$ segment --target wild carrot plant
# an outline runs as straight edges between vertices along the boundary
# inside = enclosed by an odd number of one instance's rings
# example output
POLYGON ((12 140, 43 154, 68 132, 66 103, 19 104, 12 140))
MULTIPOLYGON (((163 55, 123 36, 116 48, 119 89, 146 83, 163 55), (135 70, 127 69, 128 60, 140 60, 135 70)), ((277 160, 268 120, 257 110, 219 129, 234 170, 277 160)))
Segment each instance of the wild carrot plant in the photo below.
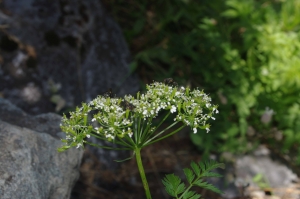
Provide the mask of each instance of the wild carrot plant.
MULTIPOLYGON (((189 88, 179 87, 170 77, 163 82, 155 82, 146 86, 147 91, 143 94, 138 92, 136 96, 127 95, 123 98, 118 98, 110 91, 88 103, 83 103, 81 107, 70 113, 70 117, 63 116, 61 128, 66 134, 66 138, 61 140, 66 144, 57 150, 63 151, 73 147, 77 148, 82 147, 86 144, 101 148, 113 150, 128 150, 133 151, 143 184, 145 190, 146 198, 150 199, 151 195, 141 159, 141 149, 156 142, 166 138, 178 132, 185 126, 189 126, 194 133, 198 133, 198 129, 203 129, 208 133, 210 129, 210 125, 207 121, 211 119, 215 120, 214 114, 219 113, 216 105, 211 104, 211 98, 206 94, 198 89, 192 90, 189 88), (114 143, 117 147, 96 144, 89 141, 92 136, 101 140, 114 143), (161 126, 169 117, 173 118, 171 124, 165 128, 161 130, 161 126), (162 116, 160 122, 156 123, 153 120, 159 116, 162 116)), ((173 174, 167 175, 163 180, 167 193, 175 198, 192 199, 200 198, 200 195, 190 190, 191 186, 198 186, 218 192, 221 192, 212 185, 202 181, 202 177, 220 177, 220 175, 209 171, 224 165, 213 161, 197 164, 193 162, 191 165, 192 169, 183 169, 190 186, 186 187, 179 178, 173 174)))

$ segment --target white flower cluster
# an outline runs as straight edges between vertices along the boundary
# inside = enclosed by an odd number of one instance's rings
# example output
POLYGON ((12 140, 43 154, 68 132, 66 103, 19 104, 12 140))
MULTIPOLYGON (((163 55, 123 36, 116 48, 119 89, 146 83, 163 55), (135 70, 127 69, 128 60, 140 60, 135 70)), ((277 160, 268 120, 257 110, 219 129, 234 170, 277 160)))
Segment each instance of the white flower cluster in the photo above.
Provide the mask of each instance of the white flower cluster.
POLYGON ((132 125, 131 116, 125 108, 125 110, 119 105, 122 99, 114 98, 108 98, 103 96, 99 96, 87 104, 83 104, 81 108, 78 109, 74 112, 70 112, 70 118, 63 116, 61 127, 63 131, 67 133, 66 141, 69 145, 70 142, 72 146, 76 143, 77 148, 83 145, 85 138, 90 138, 91 135, 98 136, 105 138, 109 141, 114 140, 116 136, 123 138, 126 134, 131 137, 133 135, 132 130, 130 126, 132 125), (88 115, 93 117, 92 119, 88 120, 88 115))
POLYGON ((212 116, 214 113, 218 113, 217 106, 211 104, 211 98, 202 91, 195 89, 197 90, 190 91, 188 88, 184 94, 178 95, 178 101, 180 101, 179 108, 179 113, 174 120, 177 121, 181 121, 187 125, 192 127, 194 133, 197 133, 197 128, 207 129, 206 130, 208 133, 210 129, 209 130, 210 125, 206 123, 209 118, 213 119, 214 120, 216 119, 212 116))
POLYGON ((139 100, 134 100, 132 97, 126 98, 137 107, 136 111, 144 116, 144 119, 149 118, 155 118, 160 110, 170 110, 171 114, 177 112, 177 114, 174 121, 180 121, 184 123, 184 124, 193 128, 193 132, 196 133, 198 128, 206 129, 208 133, 210 125, 206 123, 208 119, 216 119, 212 116, 214 113, 218 113, 217 106, 211 104, 211 98, 202 91, 196 89, 192 91, 188 88, 186 89, 183 87, 180 88, 172 86, 167 85, 163 83, 157 82, 152 83, 154 84, 147 85, 147 92, 141 95, 139 100))
POLYGON ((212 114, 218 113, 217 106, 212 105, 210 97, 203 92, 196 89, 191 91, 189 88, 187 88, 167 85, 163 83, 155 82, 147 86, 147 92, 143 94, 138 93, 136 98, 130 95, 125 96, 124 99, 118 98, 112 98, 105 96, 99 96, 88 104, 84 104, 74 112, 70 112, 70 118, 65 117, 64 115, 61 126, 63 131, 67 133, 66 142, 78 147, 82 146, 85 138, 89 138, 91 136, 100 136, 108 141, 112 141, 117 137, 122 138, 126 136, 132 137, 134 132, 139 129, 132 127, 137 126, 135 122, 141 119, 146 120, 148 125, 151 125, 152 119, 156 117, 161 110, 168 110, 173 117, 175 122, 183 122, 184 125, 190 126, 195 134, 198 128, 206 129, 208 133, 210 125, 206 123, 208 119, 215 119, 212 114), (89 115, 91 119, 88 118, 89 115))
POLYGON ((132 134, 132 130, 130 126, 131 126, 133 122, 131 117, 128 116, 130 115, 125 113, 129 111, 121 107, 120 103, 121 103, 122 99, 116 98, 107 98, 102 96, 98 96, 98 97, 89 103, 88 106, 92 108, 92 110, 97 112, 97 113, 93 115, 93 119, 90 121, 95 122, 101 126, 101 128, 96 127, 93 129, 97 132, 95 133, 102 135, 109 140, 113 140, 115 136, 124 137, 127 133, 130 137, 132 134))

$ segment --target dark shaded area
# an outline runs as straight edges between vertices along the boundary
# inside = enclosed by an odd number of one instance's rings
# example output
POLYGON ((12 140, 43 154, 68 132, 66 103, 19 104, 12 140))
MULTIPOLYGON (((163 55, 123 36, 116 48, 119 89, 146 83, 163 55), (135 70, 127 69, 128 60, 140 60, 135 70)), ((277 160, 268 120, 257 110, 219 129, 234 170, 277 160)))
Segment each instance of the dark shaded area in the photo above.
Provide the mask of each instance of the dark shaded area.
POLYGON ((47 31, 45 34, 44 38, 48 46, 59 46, 60 42, 60 38, 59 37, 55 32, 56 31, 47 31))
POLYGON ((18 46, 18 44, 7 35, 3 35, 2 33, 0 40, 0 48, 5 51, 9 52, 13 52, 13 51, 17 50, 18 46))
POLYGON ((57 0, 51 2, 47 1, 27 0, 20 2, 5 0, 1 6, 1 21, 4 25, 0 30, 0 52, 2 61, 0 71, 0 92, 2 96, 32 115, 48 112, 66 112, 85 101, 89 101, 112 87, 119 96, 136 92, 139 88, 138 80, 136 74, 131 73, 129 69, 130 55, 127 45, 118 26, 105 11, 100 1, 85 1, 57 0))

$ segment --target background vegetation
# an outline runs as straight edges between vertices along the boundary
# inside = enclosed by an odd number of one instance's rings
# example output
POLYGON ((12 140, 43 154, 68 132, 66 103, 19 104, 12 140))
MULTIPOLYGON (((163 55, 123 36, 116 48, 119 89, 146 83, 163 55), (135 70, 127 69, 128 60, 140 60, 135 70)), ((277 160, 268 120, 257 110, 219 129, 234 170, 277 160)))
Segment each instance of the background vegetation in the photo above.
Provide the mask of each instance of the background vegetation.
POLYGON ((132 71, 137 71, 142 81, 146 83, 171 77, 180 84, 193 87, 198 87, 210 94, 215 104, 219 104, 220 113, 212 126, 211 132, 204 135, 205 131, 190 136, 197 147, 205 152, 217 151, 246 152, 250 150, 259 143, 265 144, 277 153, 293 155, 295 161, 300 165, 300 20, 300 0, 175 0, 153 1, 119 0, 105 0, 105 5, 120 25, 129 44, 133 57, 131 67, 132 71))

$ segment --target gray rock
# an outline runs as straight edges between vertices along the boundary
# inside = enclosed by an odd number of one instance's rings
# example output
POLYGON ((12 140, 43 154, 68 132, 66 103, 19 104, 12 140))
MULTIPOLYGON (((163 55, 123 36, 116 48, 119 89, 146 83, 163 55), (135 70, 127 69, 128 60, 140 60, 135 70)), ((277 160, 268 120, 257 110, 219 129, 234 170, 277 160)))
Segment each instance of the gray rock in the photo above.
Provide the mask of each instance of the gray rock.
MULTIPOLYGON (((126 43, 119 27, 105 11, 100 1, 90 0, 24 0, 20 1, 2 0, 0 11, 0 95, 19 107, 9 111, 4 107, 0 109, 0 117, 3 121, 39 132, 47 133, 55 139, 65 135, 59 130, 60 117, 54 114, 41 114, 62 110, 67 113, 69 108, 73 108, 83 102, 87 102, 111 88, 119 96, 135 93, 139 89, 138 77, 131 73, 129 66, 130 54, 126 43)), ((93 148, 89 148, 107 168, 114 168, 119 164, 112 161, 129 157, 128 153, 123 153, 93 148)), ((9 102, 2 102, 4 106, 9 102)))
POLYGON ((33 116, 29 115, 19 108, 12 104, 7 100, 0 98, 0 118, 1 120, 17 126, 22 127, 28 128, 38 132, 42 132, 47 133, 54 137, 55 138, 59 139, 64 137, 64 136, 60 129, 61 116, 58 115, 53 113, 42 114, 35 116, 33 116))
POLYGON ((215 178, 209 179, 209 182, 215 185, 219 188, 224 192, 223 197, 226 198, 233 198, 242 196, 244 194, 251 195, 251 190, 255 190, 265 187, 274 189, 273 193, 281 198, 283 193, 276 191, 279 187, 280 189, 294 187, 295 182, 299 182, 298 176, 289 168, 285 165, 278 161, 274 160, 270 158, 270 152, 265 146, 261 146, 251 154, 242 156, 234 155, 230 153, 223 153, 219 162, 222 162, 226 164, 226 170, 218 170, 217 173, 223 174, 224 178, 215 178))
POLYGON ((33 114, 38 114, 58 110, 65 106, 73 107, 84 101, 89 101, 111 88, 118 95, 131 94, 136 92, 139 87, 137 76, 132 74, 129 69, 130 55, 127 45, 118 26, 104 10, 100 1, 89 0, 85 1, 81 0, 26 0, 20 1, 2 0, 0 14, 0 26, 4 30, 0 32, 0 91, 4 97, 27 112, 33 114))
POLYGON ((273 194, 283 199, 286 194, 282 189, 286 188, 290 188, 294 186, 299 180, 298 176, 289 168, 285 165, 278 161, 271 159, 270 154, 271 153, 265 146, 260 146, 253 154, 240 157, 237 158, 235 163, 236 167, 236 179, 244 184, 248 184, 252 189, 257 188, 272 188, 273 190, 272 194, 273 194))
POLYGON ((19 199, 44 198, 55 199, 59 198, 64 199, 70 198, 71 190, 79 176, 79 171, 82 155, 82 150, 71 149, 63 153, 58 153, 57 148, 62 145, 59 138, 59 126, 60 116, 53 114, 47 114, 34 117, 27 115, 20 109, 14 106, 7 101, 0 98, 0 199, 19 199))

